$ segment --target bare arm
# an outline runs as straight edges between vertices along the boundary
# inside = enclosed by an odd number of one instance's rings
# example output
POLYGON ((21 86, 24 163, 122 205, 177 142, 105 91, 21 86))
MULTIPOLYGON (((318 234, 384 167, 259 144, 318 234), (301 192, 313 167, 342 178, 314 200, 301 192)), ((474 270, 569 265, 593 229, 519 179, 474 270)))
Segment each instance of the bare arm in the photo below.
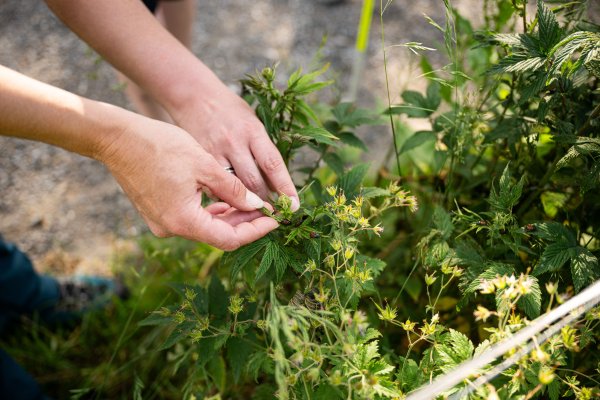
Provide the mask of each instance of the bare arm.
POLYGON ((74 31, 117 68, 153 96, 169 113, 178 125, 190 133, 223 166, 232 165, 245 185, 266 199, 271 189, 292 197, 297 208, 299 203, 297 193, 280 155, 251 109, 243 100, 233 93, 196 57, 165 30, 145 8, 139 0, 105 0, 101 1, 63 0, 46 0, 51 9, 74 31))
POLYGON ((147 118, 117 107, 83 98, 73 94, 29 78, 0 65, 0 135, 7 135, 44 142, 96 159, 106 164, 153 232, 159 236, 180 236, 208 243, 226 250, 231 250, 262 237, 277 226, 276 222, 257 211, 263 204, 262 200, 246 189, 239 179, 224 171, 212 156, 184 131, 175 126, 147 118), (201 207, 202 191, 208 189, 228 203, 218 203, 205 208, 201 207))

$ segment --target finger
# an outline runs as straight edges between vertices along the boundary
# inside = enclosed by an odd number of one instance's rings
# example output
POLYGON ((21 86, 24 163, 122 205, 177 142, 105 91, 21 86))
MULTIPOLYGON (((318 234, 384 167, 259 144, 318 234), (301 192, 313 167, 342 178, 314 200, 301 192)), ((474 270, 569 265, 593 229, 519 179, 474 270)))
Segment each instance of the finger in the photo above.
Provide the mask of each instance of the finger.
POLYGON ((218 248, 227 251, 231 251, 259 239, 278 227, 277 222, 271 218, 267 217, 262 217, 246 222, 242 222, 236 227, 205 212, 206 215, 199 225, 195 225, 193 230, 189 231, 187 235, 180 235, 192 240, 201 241, 218 248))
POLYGON ((251 142, 251 150, 255 158, 258 165, 269 181, 273 189, 290 197, 292 201, 292 211, 296 211, 299 207, 299 198, 295 187, 283 160, 279 152, 273 143, 264 135, 251 142))
POLYGON ((250 211, 262 208, 264 206, 264 202, 261 198, 251 191, 246 189, 242 181, 232 174, 225 171, 212 157, 204 162, 201 169, 198 172, 198 182, 203 189, 208 188, 211 193, 230 205, 242 211, 250 211))
POLYGON ((221 214, 231 209, 232 208, 229 204, 222 202, 216 202, 205 207, 204 209, 209 212, 209 213, 214 215, 221 214))
POLYGON ((246 188, 257 194, 264 200, 268 199, 270 192, 268 186, 250 153, 248 153, 244 155, 237 154, 239 155, 232 157, 232 165, 235 171, 236 176, 245 184, 246 188))
POLYGON ((236 226, 244 222, 250 222, 258 218, 265 217, 260 211, 245 212, 233 209, 231 209, 227 212, 219 215, 215 215, 214 218, 225 222, 233 226, 236 226))

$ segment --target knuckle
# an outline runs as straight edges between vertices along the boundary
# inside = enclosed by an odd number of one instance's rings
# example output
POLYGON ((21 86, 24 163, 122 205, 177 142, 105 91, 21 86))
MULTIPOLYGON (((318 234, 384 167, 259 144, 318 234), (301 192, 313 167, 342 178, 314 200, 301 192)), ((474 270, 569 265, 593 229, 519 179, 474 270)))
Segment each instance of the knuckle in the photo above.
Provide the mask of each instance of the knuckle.
POLYGON ((266 157, 260 162, 261 169, 267 173, 271 173, 277 171, 283 167, 283 161, 281 157, 273 155, 270 155, 266 157))
POLYGON ((246 185, 247 188, 256 193, 257 192, 261 190, 263 186, 263 182, 262 178, 261 178, 255 174, 251 173, 248 173, 244 175, 244 181, 246 185))

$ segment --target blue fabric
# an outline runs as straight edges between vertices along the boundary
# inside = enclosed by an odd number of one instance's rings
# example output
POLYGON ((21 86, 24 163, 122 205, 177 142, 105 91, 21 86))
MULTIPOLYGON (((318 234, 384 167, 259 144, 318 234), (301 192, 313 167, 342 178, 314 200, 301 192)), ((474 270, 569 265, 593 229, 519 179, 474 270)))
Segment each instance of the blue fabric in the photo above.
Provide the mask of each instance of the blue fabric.
POLYGON ((35 380, 6 353, 0 349, 0 399, 13 400, 44 400, 49 399, 43 393, 35 380))
POLYGON ((36 273, 29 258, 14 245, 0 240, 0 330, 10 322, 22 314, 31 314, 38 311, 42 317, 59 300, 59 286, 56 280, 48 276, 42 276, 36 273))
MULTIPOLYGON (((14 245, 5 242, 0 239, 0 331, 12 321, 22 314, 31 314, 38 311, 43 318, 45 310, 47 313, 58 300, 59 292, 58 282, 51 277, 38 275, 33 268, 32 264, 28 257, 14 245)), ((0 399, 23 400, 30 400, 47 399, 34 379, 5 352, 0 349, 0 399)))

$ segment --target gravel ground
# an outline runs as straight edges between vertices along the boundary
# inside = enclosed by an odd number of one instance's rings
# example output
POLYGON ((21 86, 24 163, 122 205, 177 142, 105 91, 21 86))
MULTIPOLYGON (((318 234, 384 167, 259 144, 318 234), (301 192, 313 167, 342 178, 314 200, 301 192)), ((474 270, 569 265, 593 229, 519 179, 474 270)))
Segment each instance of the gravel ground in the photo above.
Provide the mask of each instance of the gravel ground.
MULTIPOLYGON (((47 145, 0 136, 0 232, 31 255, 41 269, 109 272, 109 261, 121 247, 121 242, 146 229, 127 199, 105 168, 97 162, 47 145)), ((244 74, 280 60, 280 69, 285 71, 309 65, 325 34, 329 38, 322 51, 324 59, 331 62, 341 92, 346 91, 351 69, 356 28, 362 0, 335 2, 324 0, 220 0, 216 1, 199 1, 193 51, 227 83, 234 86, 244 74)), ((118 86, 112 69, 54 17, 42 1, 0 0, 0 63, 32 77, 87 97, 131 108, 118 86)), ((440 40, 439 34, 423 18, 424 13, 439 21, 443 20, 442 2, 438 0, 420 0, 416 2, 395 1, 386 12, 386 44, 394 44, 414 41, 435 46, 440 40)), ((379 21, 376 16, 371 31, 371 41, 359 98, 361 104, 368 106, 385 97, 379 21)), ((394 95, 415 79, 414 59, 404 48, 390 50, 389 72, 394 95)), ((362 133, 367 141, 382 149, 389 146, 387 131, 378 129, 362 133)), ((456 3, 466 11, 478 0, 463 0, 456 3)))

